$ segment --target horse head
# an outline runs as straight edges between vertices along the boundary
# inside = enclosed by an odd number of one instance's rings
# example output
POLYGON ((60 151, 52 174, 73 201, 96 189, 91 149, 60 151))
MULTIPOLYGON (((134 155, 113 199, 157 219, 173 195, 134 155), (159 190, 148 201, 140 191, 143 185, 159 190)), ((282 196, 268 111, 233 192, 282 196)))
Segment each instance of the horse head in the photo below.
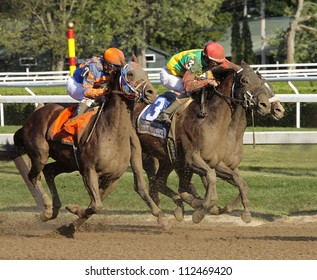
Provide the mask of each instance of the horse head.
POLYGON ((264 85, 266 86, 267 90, 267 96, 269 97, 269 101, 271 104, 271 117, 276 120, 281 120, 279 119, 283 118, 285 110, 283 106, 275 95, 273 86, 268 83, 262 76, 258 71, 256 71, 257 75, 264 81, 264 85))
POLYGON ((233 93, 236 99, 243 100, 242 105, 246 108, 256 109, 257 112, 262 115, 268 115, 271 111, 271 104, 269 98, 273 97, 269 91, 269 88, 265 85, 266 83, 249 65, 244 62, 241 63, 242 68, 236 71, 234 79, 233 93))
POLYGON ((144 99, 145 102, 157 94, 156 90, 149 80, 148 76, 145 70, 138 64, 134 55, 133 54, 132 60, 124 65, 121 69, 120 77, 119 81, 120 89, 123 93, 126 98, 131 100, 137 100, 144 99))

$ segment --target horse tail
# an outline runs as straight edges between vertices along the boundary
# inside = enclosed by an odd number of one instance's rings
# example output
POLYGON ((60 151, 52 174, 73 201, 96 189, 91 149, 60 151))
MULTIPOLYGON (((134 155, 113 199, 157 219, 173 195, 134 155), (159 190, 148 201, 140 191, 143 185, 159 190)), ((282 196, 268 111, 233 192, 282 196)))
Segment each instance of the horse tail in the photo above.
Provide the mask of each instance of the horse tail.
POLYGON ((14 144, 10 144, 7 140, 7 143, 2 146, 0 150, 0 160, 3 161, 10 161, 15 159, 20 156, 21 156, 26 153, 26 152, 23 145, 22 130, 22 128, 20 128, 14 135, 13 140, 14 138, 14 144))
POLYGON ((18 148, 23 149, 23 139, 22 128, 18 129, 15 133, 13 138, 15 146, 20 147, 18 148))

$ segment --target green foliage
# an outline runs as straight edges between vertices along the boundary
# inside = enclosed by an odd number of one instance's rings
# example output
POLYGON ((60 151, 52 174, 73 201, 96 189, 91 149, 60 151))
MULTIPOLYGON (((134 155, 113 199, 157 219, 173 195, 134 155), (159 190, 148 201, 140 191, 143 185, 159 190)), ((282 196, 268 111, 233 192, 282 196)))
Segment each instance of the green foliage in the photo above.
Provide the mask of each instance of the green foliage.
POLYGON ((247 19, 248 18, 244 18, 242 28, 242 44, 243 56, 243 60, 249 64, 254 64, 255 62, 255 54, 253 51, 253 47, 249 25, 247 19))
POLYGON ((253 51, 253 47, 251 38, 251 34, 247 19, 248 18, 243 19, 242 29, 240 32, 240 28, 239 15, 236 11, 233 15, 232 19, 231 42, 231 47, 232 61, 239 64, 243 60, 249 64, 251 64, 255 62, 255 55, 253 51))
MULTIPOLYGON (((303 9, 299 19, 299 23, 296 28, 295 45, 295 49, 294 60, 298 63, 313 62, 317 62, 317 47, 314 39, 317 39, 317 4, 310 1, 304 1, 303 9)), ((285 31, 279 31, 274 38, 269 41, 270 45, 274 47, 271 51, 275 59, 281 63, 285 63, 287 55, 287 38, 289 30, 285 31)), ((286 2, 291 2, 286 4, 284 3, 287 1, 283 1, 279 4, 283 5, 280 8, 284 15, 294 16, 296 12, 297 8, 297 1, 292 0, 286 2)), ((270 5, 270 7, 274 7, 274 5, 270 5)))
POLYGON ((238 13, 235 12, 233 15, 232 20, 231 43, 231 47, 232 61, 236 63, 240 63, 242 59, 242 52, 243 54, 242 47, 242 41, 241 37, 239 21, 239 17, 238 13))
POLYGON ((151 18, 155 17, 154 25, 152 27, 151 32, 147 33, 147 41, 151 45, 163 49, 168 52, 173 53, 186 49, 197 48, 202 48, 207 41, 216 40, 218 35, 213 30, 214 23, 218 20, 223 20, 223 17, 215 17, 217 9, 218 9, 222 1, 220 0, 212 1, 204 0, 199 2, 200 9, 196 9, 192 6, 195 4, 191 1, 172 1, 165 0, 160 2, 154 1, 150 1, 151 3, 148 8, 152 7, 152 2, 157 2, 158 6, 156 10, 151 14, 151 18))
MULTIPOLYGON (((0 32, 5 35, 0 38, 0 46, 3 45, 8 51, 7 56, 11 58, 15 55, 33 56, 38 57, 45 54, 52 65, 52 70, 62 70, 64 62, 67 57, 67 23, 71 21, 75 22, 76 40, 76 56, 83 58, 101 54, 107 47, 112 46, 120 47, 127 53, 135 52, 139 54, 149 44, 169 52, 179 50, 202 47, 208 41, 218 39, 223 27, 217 27, 216 32, 212 30, 218 9, 223 0, 216 0, 212 1, 204 0, 199 3, 202 9, 194 9, 192 0, 170 2, 166 0, 162 1, 146 0, 119 0, 110 1, 94 0, 79 1, 73 0, 60 0, 56 1, 30 0, 21 1, 13 0, 3 0, 4 4, 0 10, 0 32), (8 30, 12 32, 4 32, 8 30)), ((223 16, 217 16, 218 21, 224 20, 223 16)))

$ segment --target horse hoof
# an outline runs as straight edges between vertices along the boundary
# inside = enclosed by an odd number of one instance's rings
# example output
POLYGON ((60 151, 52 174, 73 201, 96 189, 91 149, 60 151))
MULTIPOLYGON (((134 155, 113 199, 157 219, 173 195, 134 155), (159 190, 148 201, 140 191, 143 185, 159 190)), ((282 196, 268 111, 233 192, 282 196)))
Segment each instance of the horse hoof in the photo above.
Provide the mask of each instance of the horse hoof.
POLYGON ((194 208, 198 208, 202 207, 202 204, 203 200, 198 198, 194 198, 191 204, 192 207, 194 208))
POLYGON ((42 211, 40 214, 40 219, 42 222, 46 222, 51 219, 52 215, 52 213, 50 214, 47 213, 49 212, 42 211))
POLYGON ((213 215, 219 215, 220 213, 220 208, 216 206, 212 207, 210 210, 210 214, 213 215))
POLYGON ((71 213, 73 214, 77 214, 79 209, 78 205, 74 204, 70 204, 72 205, 68 205, 64 208, 67 210, 71 213))
POLYGON ((157 218, 157 220, 159 225, 164 227, 165 226, 168 224, 168 221, 166 216, 162 213, 160 213, 157 218))
POLYGON ((184 217, 184 208, 180 207, 177 207, 174 212, 174 215, 177 221, 179 222, 183 221, 184 217))
POLYGON ((242 218, 243 222, 248 223, 252 222, 251 221, 251 213, 249 212, 243 212, 241 216, 241 220, 242 218))
POLYGON ((201 208, 197 209, 193 212, 192 217, 192 221, 197 224, 198 223, 200 223, 203 219, 205 215, 205 210, 204 208, 201 208))
POLYGON ((233 208, 226 206, 223 211, 223 212, 227 214, 231 214, 233 210, 233 208))

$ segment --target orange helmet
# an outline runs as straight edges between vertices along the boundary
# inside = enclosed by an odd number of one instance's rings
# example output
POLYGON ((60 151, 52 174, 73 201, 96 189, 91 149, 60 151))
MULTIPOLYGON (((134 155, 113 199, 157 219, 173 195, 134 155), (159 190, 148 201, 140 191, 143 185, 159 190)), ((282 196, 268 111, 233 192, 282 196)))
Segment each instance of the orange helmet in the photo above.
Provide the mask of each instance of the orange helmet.
POLYGON ((123 52, 117 48, 108 48, 104 53, 103 57, 108 63, 117 65, 121 65, 121 61, 122 63, 125 59, 123 52))
POLYGON ((225 60, 225 53, 224 49, 220 44, 213 42, 209 42, 205 47, 203 52, 209 59, 214 61, 218 63, 223 63, 225 60))

